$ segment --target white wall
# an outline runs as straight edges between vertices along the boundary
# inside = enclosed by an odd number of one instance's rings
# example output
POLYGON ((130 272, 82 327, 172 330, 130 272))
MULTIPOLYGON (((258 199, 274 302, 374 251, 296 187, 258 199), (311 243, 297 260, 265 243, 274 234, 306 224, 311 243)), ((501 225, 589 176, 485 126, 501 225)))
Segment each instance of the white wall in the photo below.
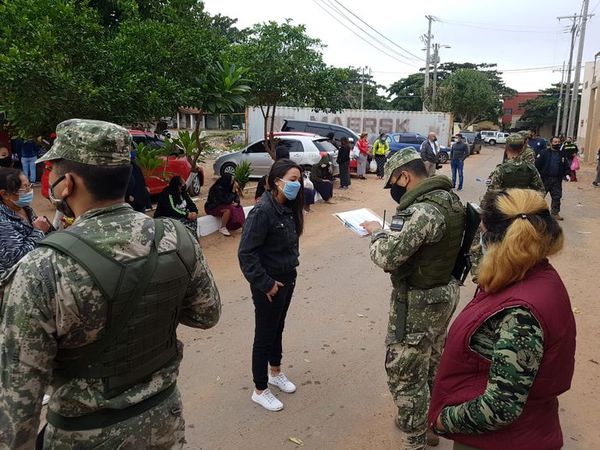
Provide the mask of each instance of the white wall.
MULTIPOLYGON (((363 130, 368 133, 374 135, 378 134, 380 130, 386 132, 416 132, 426 135, 431 131, 435 131, 441 144, 448 145, 451 136, 453 123, 452 114, 436 112, 400 111, 372 110, 356 110, 348 109, 336 114, 320 112, 316 112, 308 108, 278 107, 276 110, 274 131, 280 131, 284 119, 313 120, 327 122, 347 127, 359 134, 361 130, 361 119, 362 117, 363 130)), ((264 120, 260 107, 248 108, 248 141, 253 142, 263 138, 264 128, 264 120)))

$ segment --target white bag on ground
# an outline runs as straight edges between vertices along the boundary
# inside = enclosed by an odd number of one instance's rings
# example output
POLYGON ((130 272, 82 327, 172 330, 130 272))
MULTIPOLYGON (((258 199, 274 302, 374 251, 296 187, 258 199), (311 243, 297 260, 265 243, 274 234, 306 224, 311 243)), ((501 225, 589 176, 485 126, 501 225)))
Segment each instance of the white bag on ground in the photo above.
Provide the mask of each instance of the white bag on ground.
POLYGON ((373 158, 370 163, 369 167, 369 171, 372 172, 376 172, 377 170, 377 164, 374 158, 373 158))

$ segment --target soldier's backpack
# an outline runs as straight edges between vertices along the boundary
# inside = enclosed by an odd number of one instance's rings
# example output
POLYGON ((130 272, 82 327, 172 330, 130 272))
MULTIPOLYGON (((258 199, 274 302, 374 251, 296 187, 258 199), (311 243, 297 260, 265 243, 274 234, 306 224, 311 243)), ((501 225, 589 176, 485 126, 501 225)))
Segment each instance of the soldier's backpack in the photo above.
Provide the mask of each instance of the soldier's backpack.
POLYGON ((463 236, 461 247, 456 260, 452 275, 463 285, 472 267, 471 254, 471 247, 475 236, 479 227, 480 221, 480 215, 481 211, 478 205, 474 203, 468 202, 466 208, 465 230, 463 236))

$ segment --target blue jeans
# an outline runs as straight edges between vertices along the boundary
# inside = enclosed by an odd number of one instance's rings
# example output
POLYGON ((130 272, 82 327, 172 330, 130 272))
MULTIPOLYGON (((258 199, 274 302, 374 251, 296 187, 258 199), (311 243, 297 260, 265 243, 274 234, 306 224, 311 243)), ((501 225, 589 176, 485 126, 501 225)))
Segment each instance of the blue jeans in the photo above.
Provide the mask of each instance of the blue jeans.
POLYGON ((452 159, 451 162, 452 181, 453 187, 456 187, 456 175, 458 171, 459 182, 458 189, 462 189, 463 185, 463 174, 464 160, 452 159))
POLYGON ((37 159, 36 157, 22 157, 21 160, 23 172, 28 179, 31 183, 35 183, 37 178, 36 171, 36 165, 35 163, 37 159))

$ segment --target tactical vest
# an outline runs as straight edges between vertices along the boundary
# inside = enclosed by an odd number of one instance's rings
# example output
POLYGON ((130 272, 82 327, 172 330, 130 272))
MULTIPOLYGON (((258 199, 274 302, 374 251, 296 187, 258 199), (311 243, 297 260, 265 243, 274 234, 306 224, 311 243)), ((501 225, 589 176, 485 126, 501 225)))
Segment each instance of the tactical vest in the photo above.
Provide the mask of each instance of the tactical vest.
POLYGON ((103 380, 106 398, 115 397, 136 384, 150 378, 152 374, 176 358, 178 354, 176 334, 182 302, 196 263, 196 255, 191 235, 180 222, 174 220, 177 237, 177 249, 158 255, 158 248, 164 229, 163 220, 155 220, 155 237, 148 256, 126 261, 117 261, 100 252, 92 243, 69 231, 56 232, 43 239, 39 245, 50 247, 74 259, 86 270, 107 302, 107 314, 105 328, 97 340, 85 346, 76 348, 60 348, 55 359, 56 367, 53 372, 58 379, 95 378, 103 380))
POLYGON ((530 189, 534 179, 535 172, 537 169, 529 163, 517 164, 505 163, 503 167, 501 167, 503 174, 502 180, 503 188, 509 188, 530 189))
POLYGON ((407 279, 409 286, 424 289, 430 289, 448 284, 452 278, 452 274, 461 245, 465 227, 465 210, 458 197, 452 192, 441 190, 433 190, 417 198, 415 203, 427 203, 433 206, 443 215, 446 227, 446 231, 442 240, 433 244, 423 245, 411 259, 412 270, 407 279))

